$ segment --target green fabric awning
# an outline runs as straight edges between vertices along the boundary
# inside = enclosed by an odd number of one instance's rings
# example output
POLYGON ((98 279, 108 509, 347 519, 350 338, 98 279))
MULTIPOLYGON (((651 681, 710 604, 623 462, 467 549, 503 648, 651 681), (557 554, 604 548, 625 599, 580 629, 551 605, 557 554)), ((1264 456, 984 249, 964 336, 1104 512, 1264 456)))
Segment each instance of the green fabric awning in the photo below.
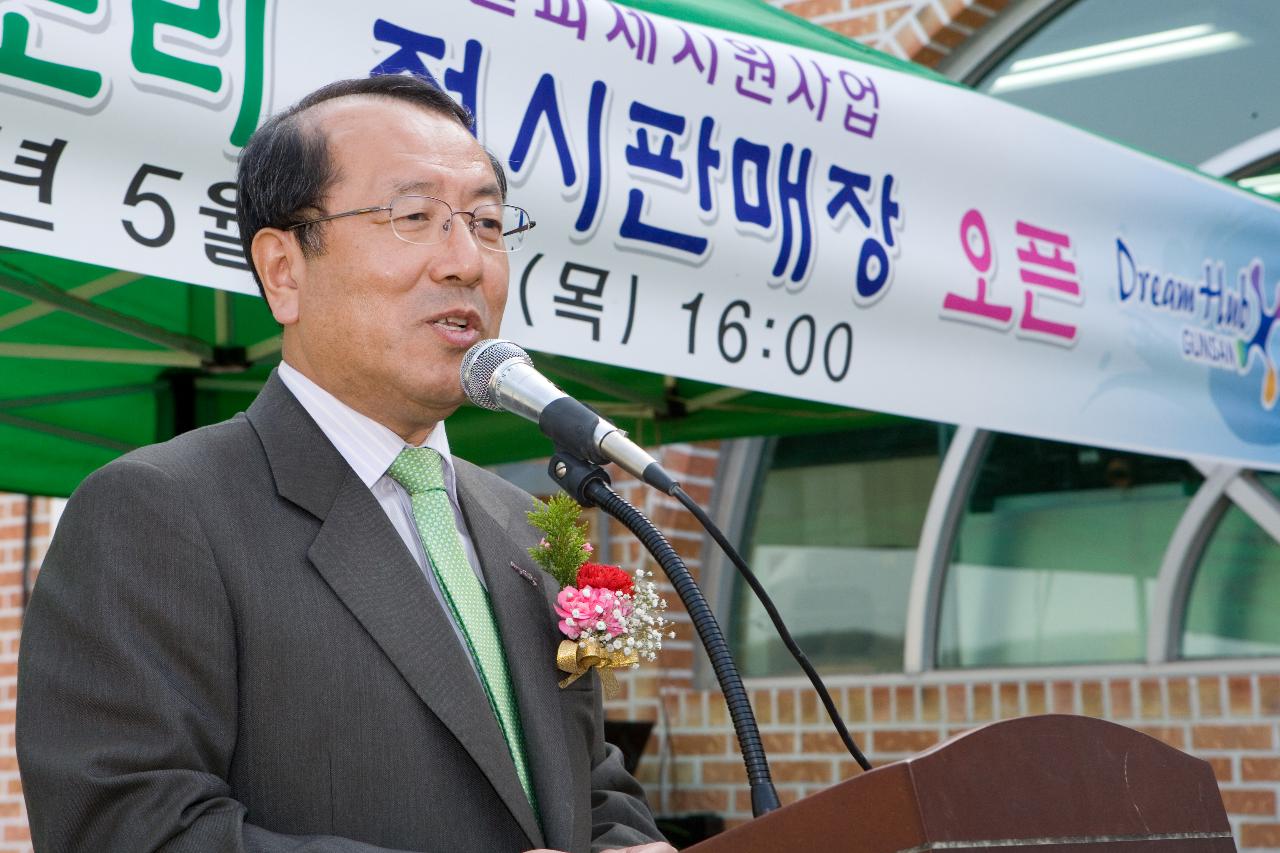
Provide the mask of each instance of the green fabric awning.
MULTIPOLYGON (((0 252, 0 490, 67 496, 89 472, 132 448, 166 439, 187 429, 223 420, 246 408, 279 358, 279 328, 260 299, 28 253, 0 252)), ((538 366, 571 393, 595 406, 646 444, 736 436, 832 430, 842 424, 883 421, 882 416, 542 354, 538 366)), ((547 455, 550 446, 534 426, 513 416, 466 407, 450 419, 450 441, 461 455, 482 465, 547 455)))

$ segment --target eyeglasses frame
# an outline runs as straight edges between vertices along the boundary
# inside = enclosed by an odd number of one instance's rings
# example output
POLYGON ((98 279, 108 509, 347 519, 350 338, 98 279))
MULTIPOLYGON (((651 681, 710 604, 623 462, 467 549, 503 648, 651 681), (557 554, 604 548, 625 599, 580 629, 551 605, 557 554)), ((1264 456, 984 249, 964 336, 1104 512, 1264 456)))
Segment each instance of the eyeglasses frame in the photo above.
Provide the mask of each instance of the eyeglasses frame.
MULTIPOLYGON (((385 211, 390 212, 396 201, 402 199, 415 198, 432 200, 444 205, 450 212, 449 223, 455 216, 464 215, 469 217, 467 228, 475 239, 474 224, 476 211, 481 207, 492 206, 514 207, 528 214, 528 210, 501 202, 495 202, 483 204, 470 211, 461 210, 455 211, 449 203, 441 199, 424 195, 408 194, 395 196, 386 205, 361 208, 315 218, 288 226, 284 231, 292 231, 306 226, 341 218, 368 213, 385 211)), ((530 230, 538 224, 531 217, 526 224, 502 233, 503 238, 530 230)), ((405 239, 399 233, 392 223, 392 230, 396 237, 402 241, 414 245, 435 245, 432 243, 424 244, 405 239)), ((477 245, 492 251, 508 254, 512 252, 502 249, 495 249, 477 240, 477 245)))

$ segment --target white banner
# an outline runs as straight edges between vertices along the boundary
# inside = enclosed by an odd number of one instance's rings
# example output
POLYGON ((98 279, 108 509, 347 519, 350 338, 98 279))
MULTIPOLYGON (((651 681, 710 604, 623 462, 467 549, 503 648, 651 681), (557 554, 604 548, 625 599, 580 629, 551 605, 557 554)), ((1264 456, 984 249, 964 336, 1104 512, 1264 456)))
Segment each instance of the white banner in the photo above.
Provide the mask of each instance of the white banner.
POLYGON ((3 0, 4 39, 0 55, 0 245, 251 293, 233 217, 235 153, 258 118, 334 78, 409 71, 427 74, 478 114, 478 137, 508 165, 513 202, 527 207, 539 225, 512 261, 511 297, 502 333, 529 348, 767 392, 1072 441, 1280 468, 1276 367, 1271 331, 1280 263, 1280 206, 992 99, 917 76, 644 13, 601 0, 303 1, 3 0))

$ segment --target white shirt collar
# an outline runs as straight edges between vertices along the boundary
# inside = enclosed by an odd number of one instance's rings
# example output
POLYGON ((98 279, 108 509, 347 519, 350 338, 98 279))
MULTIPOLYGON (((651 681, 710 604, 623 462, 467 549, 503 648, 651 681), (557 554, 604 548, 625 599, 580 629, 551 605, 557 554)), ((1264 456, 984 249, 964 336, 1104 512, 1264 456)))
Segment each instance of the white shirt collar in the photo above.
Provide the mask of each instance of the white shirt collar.
MULTIPOLYGON (((409 445, 392 430, 348 406, 286 362, 281 361, 277 369, 280 378, 365 485, 370 488, 381 478, 401 451, 409 445)), ((435 449, 442 457, 446 489, 452 501, 458 503, 455 471, 443 422, 438 422, 420 446, 435 449)))

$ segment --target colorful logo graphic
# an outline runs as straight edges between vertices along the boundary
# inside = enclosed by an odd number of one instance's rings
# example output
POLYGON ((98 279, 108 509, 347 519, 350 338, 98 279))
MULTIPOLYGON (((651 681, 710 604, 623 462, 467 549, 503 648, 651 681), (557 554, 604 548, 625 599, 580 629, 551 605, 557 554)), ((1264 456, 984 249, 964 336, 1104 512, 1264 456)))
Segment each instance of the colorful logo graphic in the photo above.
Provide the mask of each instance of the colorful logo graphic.
POLYGON ((1262 291, 1263 264, 1255 259, 1248 269, 1248 280, 1259 309, 1257 326, 1250 340, 1237 340, 1238 353, 1240 364, 1240 373, 1247 373, 1250 359, 1255 351, 1265 367, 1261 393, 1261 404, 1265 410, 1273 410, 1277 397, 1277 371, 1275 362, 1269 353, 1269 343, 1280 302, 1280 296, 1274 297, 1268 307, 1262 291))

